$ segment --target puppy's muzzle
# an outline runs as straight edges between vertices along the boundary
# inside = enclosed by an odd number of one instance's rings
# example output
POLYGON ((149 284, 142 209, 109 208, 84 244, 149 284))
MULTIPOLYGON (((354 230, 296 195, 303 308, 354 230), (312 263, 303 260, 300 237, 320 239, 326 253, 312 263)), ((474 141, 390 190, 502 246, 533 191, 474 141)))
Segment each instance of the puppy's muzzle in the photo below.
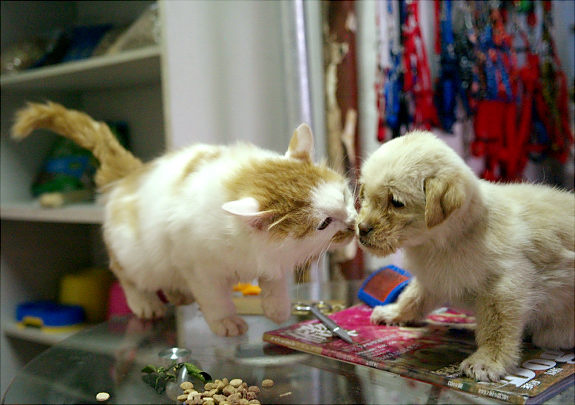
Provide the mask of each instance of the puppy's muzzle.
POLYGON ((374 226, 366 222, 362 222, 358 224, 357 229, 358 238, 360 243, 364 246, 369 247, 373 245, 373 241, 371 241, 371 240, 373 236, 374 226))
POLYGON ((373 230, 374 228, 370 224, 364 223, 363 222, 358 225, 358 232, 360 239, 368 237, 373 230))

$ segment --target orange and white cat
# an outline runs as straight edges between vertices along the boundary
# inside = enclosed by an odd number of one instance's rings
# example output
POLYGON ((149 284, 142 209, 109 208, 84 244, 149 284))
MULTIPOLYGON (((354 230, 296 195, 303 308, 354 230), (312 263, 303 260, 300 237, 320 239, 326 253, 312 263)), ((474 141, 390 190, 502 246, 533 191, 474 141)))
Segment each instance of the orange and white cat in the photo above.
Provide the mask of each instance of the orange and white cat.
POLYGON ((166 154, 144 165, 118 143, 105 123, 95 121, 86 114, 53 103, 29 105, 17 113, 12 137, 24 138, 37 128, 49 129, 92 151, 101 164, 94 180, 105 198, 104 238, 110 258, 110 266, 124 288, 129 306, 138 317, 151 318, 163 316, 166 307, 156 294, 159 289, 175 304, 197 301, 213 333, 232 336, 244 333, 248 325, 237 314, 231 298, 232 285, 257 279, 262 289, 262 306, 266 316, 279 324, 291 314, 287 283, 295 267, 315 260, 331 247, 341 246, 353 239, 355 215, 354 201, 345 178, 323 165, 313 164, 312 159, 314 143, 311 131, 305 123, 296 128, 285 156, 241 142, 233 146, 196 145, 166 154))

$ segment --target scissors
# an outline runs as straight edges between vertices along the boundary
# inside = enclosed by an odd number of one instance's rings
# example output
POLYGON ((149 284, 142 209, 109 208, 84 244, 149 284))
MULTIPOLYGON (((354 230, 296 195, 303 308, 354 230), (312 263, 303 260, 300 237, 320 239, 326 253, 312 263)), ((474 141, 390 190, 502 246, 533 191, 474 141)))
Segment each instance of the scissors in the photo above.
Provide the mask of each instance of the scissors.
POLYGON ((346 330, 341 327, 334 321, 323 313, 320 308, 332 309, 331 305, 322 301, 318 301, 320 302, 310 304, 296 303, 293 304, 293 310, 300 312, 309 312, 316 318, 334 335, 338 337, 346 342, 350 344, 356 344, 346 330))

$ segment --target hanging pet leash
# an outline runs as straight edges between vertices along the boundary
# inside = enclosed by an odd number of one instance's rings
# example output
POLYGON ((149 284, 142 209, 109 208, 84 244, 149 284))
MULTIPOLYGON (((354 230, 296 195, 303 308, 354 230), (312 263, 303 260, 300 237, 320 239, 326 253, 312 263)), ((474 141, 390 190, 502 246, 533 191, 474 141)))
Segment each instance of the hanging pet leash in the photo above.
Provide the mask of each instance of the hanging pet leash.
MULTIPOLYGON (((539 162, 550 156, 564 164, 569 156, 569 148, 573 141, 569 123, 569 116, 565 74, 560 70, 560 63, 555 54, 552 39, 549 32, 551 4, 544 3, 541 40, 547 53, 543 55, 545 62, 541 63, 541 58, 534 51, 525 33, 519 32, 525 44, 527 62, 520 71, 520 78, 523 85, 522 101, 519 124, 518 137, 516 147, 518 151, 514 158, 513 174, 516 179, 520 178, 528 159, 539 162)), ((524 9, 527 13, 527 24, 532 29, 537 25, 537 19, 533 7, 524 9)))
MULTIPOLYGON (((439 26, 440 44, 440 74, 437 83, 435 95, 435 105, 437 109, 439 120, 443 129, 448 132, 452 132, 452 128, 456 120, 456 98, 461 87, 461 83, 457 56, 455 50, 455 45, 454 34, 452 26, 452 4, 451 0, 435 0, 436 10, 436 18, 440 17, 437 22, 439 26)), ((436 42, 436 52, 437 50, 437 40, 436 42)))
POLYGON ((385 8, 383 2, 380 2, 380 21, 381 31, 387 35, 381 35, 381 42, 385 41, 387 45, 381 48, 383 52, 388 52, 381 57, 382 71, 382 79, 383 83, 378 94, 378 108, 380 112, 378 127, 378 141, 383 142, 386 140, 386 126, 392 131, 392 137, 396 137, 400 135, 400 129, 402 125, 402 116, 401 112, 402 104, 401 98, 402 88, 401 44, 397 21, 401 18, 394 12, 391 0, 386 0, 385 8), (383 22, 385 22, 385 31, 383 28, 383 22))
POLYGON ((405 91, 411 93, 413 105, 413 126, 416 128, 424 128, 428 130, 439 124, 437 112, 433 103, 433 93, 431 83, 431 77, 425 47, 420 28, 418 6, 418 2, 411 0, 406 0, 403 4, 405 13, 405 21, 402 25, 402 34, 404 49, 403 59, 405 68, 404 75, 404 87, 405 91))
MULTIPOLYGON (((479 38, 478 45, 478 59, 482 61, 484 79, 483 83, 473 83, 476 88, 483 84, 484 88, 476 92, 481 97, 477 101, 476 115, 474 124, 475 134, 475 139, 471 146, 474 156, 484 157, 485 165, 482 177, 489 180, 495 181, 507 178, 507 169, 511 151, 510 145, 514 143, 517 136, 516 124, 517 106, 514 91, 516 85, 510 80, 518 75, 515 72, 514 56, 511 51, 511 36, 505 32, 502 13, 497 9, 490 9, 489 14, 489 22, 484 28, 479 38)), ((477 75, 475 79, 481 76, 477 75)))
POLYGON ((551 28, 553 24, 551 11, 552 5, 552 1, 543 1, 542 39, 544 44, 543 63, 541 68, 542 76, 543 97, 550 113, 549 118, 550 121, 547 127, 550 137, 549 154, 563 164, 567 161, 569 154, 569 149, 573 142, 573 135, 570 127, 567 88, 567 80, 565 74, 561 69, 561 65, 555 49, 555 45, 551 33, 551 28))

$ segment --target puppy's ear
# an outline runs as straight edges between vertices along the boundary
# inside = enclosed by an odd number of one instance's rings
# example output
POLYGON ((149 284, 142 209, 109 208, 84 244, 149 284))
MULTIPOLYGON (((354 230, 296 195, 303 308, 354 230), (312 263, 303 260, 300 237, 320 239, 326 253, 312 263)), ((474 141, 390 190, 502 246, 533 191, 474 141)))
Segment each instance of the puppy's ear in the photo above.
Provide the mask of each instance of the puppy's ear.
POLYGON ((441 179, 434 177, 425 178, 424 186, 425 194, 425 219, 427 227, 431 228, 441 223, 455 210, 461 207, 464 201, 464 194, 462 185, 458 182, 456 178, 446 179, 441 179))

